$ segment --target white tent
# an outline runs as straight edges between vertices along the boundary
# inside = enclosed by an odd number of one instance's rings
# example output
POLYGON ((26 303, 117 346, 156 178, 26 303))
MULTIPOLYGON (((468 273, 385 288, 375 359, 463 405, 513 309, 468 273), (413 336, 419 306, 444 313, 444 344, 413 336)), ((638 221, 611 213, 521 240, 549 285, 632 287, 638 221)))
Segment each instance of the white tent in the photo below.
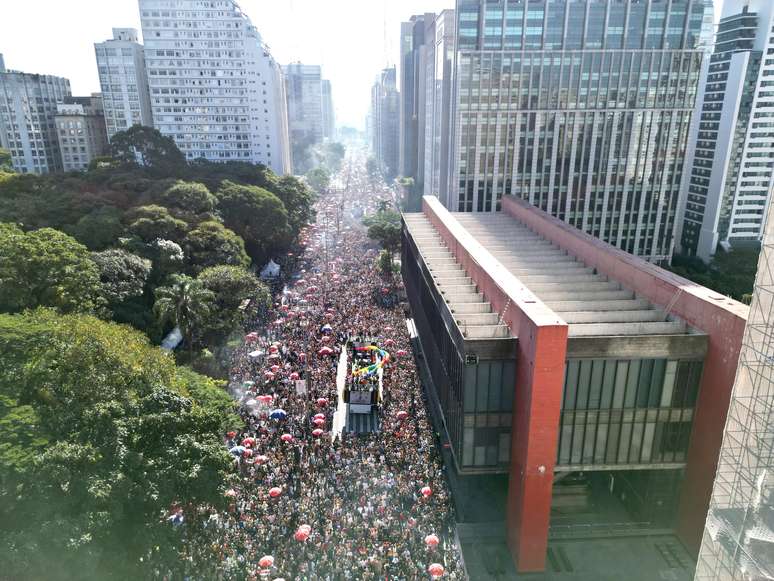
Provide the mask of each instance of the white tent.
POLYGON ((275 278, 279 276, 281 267, 272 260, 270 260, 264 267, 261 271, 260 274, 261 279, 266 279, 275 278))

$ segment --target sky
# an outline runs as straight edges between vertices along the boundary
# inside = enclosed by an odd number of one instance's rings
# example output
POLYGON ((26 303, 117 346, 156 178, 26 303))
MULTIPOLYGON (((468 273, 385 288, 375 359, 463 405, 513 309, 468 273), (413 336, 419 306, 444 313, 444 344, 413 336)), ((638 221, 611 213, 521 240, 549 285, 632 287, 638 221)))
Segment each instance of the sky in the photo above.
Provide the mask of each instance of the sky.
MULTIPOLYGON (((400 24, 412 15, 454 8, 455 0, 240 0, 241 7, 257 28, 277 61, 282 64, 298 61, 322 65, 324 77, 331 80, 337 124, 364 128, 370 100, 370 88, 380 69, 398 62, 400 24)), ((69 78, 74 95, 85 95, 99 91, 93 44, 111 38, 112 27, 140 27, 137 0, 26 0, 20 1, 0 0, 3 4, 0 22, 0 49, 8 68, 31 73, 52 74, 69 78)), ((716 18, 722 5, 720 0, 716 4, 716 18)))

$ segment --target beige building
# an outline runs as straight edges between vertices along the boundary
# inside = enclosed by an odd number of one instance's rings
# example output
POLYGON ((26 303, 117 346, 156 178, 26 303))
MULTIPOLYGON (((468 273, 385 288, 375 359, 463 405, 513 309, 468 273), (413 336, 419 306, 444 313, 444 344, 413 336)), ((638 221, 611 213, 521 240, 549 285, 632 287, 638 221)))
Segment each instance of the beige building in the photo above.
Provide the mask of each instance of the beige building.
POLYGON ((81 171, 87 168, 91 161, 107 152, 108 143, 101 94, 93 94, 89 97, 73 97, 65 98, 63 102, 57 104, 57 113, 55 117, 55 121, 64 171, 81 171))

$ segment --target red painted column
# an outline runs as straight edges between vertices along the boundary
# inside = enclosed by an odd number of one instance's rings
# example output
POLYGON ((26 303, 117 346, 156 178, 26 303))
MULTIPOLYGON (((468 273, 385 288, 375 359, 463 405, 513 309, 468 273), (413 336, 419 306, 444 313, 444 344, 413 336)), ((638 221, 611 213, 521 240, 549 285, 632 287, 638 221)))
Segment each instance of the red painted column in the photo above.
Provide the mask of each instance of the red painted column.
POLYGON ((512 440, 507 515, 507 541, 519 572, 544 571, 549 529, 554 469, 557 451, 560 413, 563 389, 567 336, 567 326, 539 326, 523 321, 519 334, 515 393, 512 423, 512 440))

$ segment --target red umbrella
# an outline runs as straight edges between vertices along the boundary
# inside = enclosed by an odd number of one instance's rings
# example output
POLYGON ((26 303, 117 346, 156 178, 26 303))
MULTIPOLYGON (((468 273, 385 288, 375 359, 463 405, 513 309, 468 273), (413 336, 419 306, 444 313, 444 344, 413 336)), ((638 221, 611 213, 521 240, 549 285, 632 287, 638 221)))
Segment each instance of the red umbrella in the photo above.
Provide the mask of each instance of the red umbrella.
POLYGON ((245 336, 245 340, 248 342, 253 342, 257 340, 259 336, 257 332, 251 332, 245 336))
POLYGON ((432 563, 428 568, 428 573, 434 578, 438 578, 444 575, 445 569, 441 564, 437 563, 432 563))
POLYGON ((311 526, 307 524, 303 524, 299 526, 299 530, 303 530, 307 532, 307 533, 311 533, 311 526))
POLYGON ((288 443, 293 441, 293 436, 290 434, 286 433, 281 436, 281 440, 284 442, 288 443))
POLYGON ((255 443, 255 438, 249 437, 242 439, 242 445, 246 447, 250 447, 254 445, 255 443))
POLYGON ((295 540, 299 542, 303 542, 307 540, 309 538, 310 534, 309 532, 300 528, 295 532, 294 536, 295 540))
POLYGON ((275 374, 272 372, 267 370, 267 371, 264 372, 264 376, 266 379, 271 380, 275 378, 275 374))
POLYGON ((384 343, 386 346, 390 346, 394 345, 394 340, 390 339, 386 339, 384 343))
POLYGON ((326 335, 321 338, 321 341, 325 343, 329 342, 332 339, 331 336, 326 335))
POLYGON ((263 556, 259 561, 259 565, 263 568, 268 568, 272 567, 274 563, 274 559, 273 556, 266 555, 268 556, 263 556))
POLYGON ((401 410, 402 411, 398 411, 396 415, 399 420, 404 420, 409 416, 408 412, 401 410))
POLYGON ((268 405, 269 403, 270 405, 273 400, 273 396, 269 394, 265 394, 257 397, 256 399, 262 403, 268 405))
POLYGON ((253 450, 251 449, 245 449, 243 452, 243 456, 246 457, 252 457, 253 453, 253 450))
POLYGON ((318 413, 313 416, 313 419, 325 419, 325 414, 321 413, 318 413))
POLYGON ((330 347, 324 346, 317 353, 321 356, 325 356, 333 354, 335 352, 330 347))
POLYGON ((315 437, 319 437, 323 435, 324 433, 325 432, 321 429, 318 428, 312 431, 312 435, 315 437))
POLYGON ((406 350, 400 349, 396 351, 396 355, 400 357, 402 357, 408 355, 408 353, 406 350))
POLYGON ((295 372, 292 372, 289 376, 290 379, 295 381, 300 379, 300 377, 299 373, 295 372))
POLYGON ((259 465, 261 465, 265 463, 269 460, 267 456, 263 455, 258 455, 255 459, 255 463, 259 465))
POLYGON ((234 431, 230 431, 226 433, 226 434, 228 438, 233 439, 238 434, 234 431))
POLYGON ((319 407, 323 407, 327 406, 329 402, 327 398, 318 398, 316 402, 318 406, 319 407))
POLYGON ((280 366, 275 364, 271 366, 271 372, 275 373, 275 374, 280 370, 280 366))
POLYGON ((324 426, 325 424, 325 419, 320 418, 317 418, 313 419, 313 424, 319 427, 324 426))
POLYGON ((433 493, 432 489, 428 486, 424 486, 420 491, 422 495, 426 498, 429 498, 433 493))
POLYGON ((278 349, 275 345, 271 345, 269 348, 269 352, 272 353, 277 353, 278 349))
POLYGON ((269 493, 270 497, 274 498, 279 497, 282 493, 282 489, 278 487, 272 487, 269 491, 269 493))
POLYGON ((430 548, 434 548, 438 546, 439 542, 440 542, 438 537, 434 534, 430 534, 426 536, 424 540, 426 545, 430 548))

